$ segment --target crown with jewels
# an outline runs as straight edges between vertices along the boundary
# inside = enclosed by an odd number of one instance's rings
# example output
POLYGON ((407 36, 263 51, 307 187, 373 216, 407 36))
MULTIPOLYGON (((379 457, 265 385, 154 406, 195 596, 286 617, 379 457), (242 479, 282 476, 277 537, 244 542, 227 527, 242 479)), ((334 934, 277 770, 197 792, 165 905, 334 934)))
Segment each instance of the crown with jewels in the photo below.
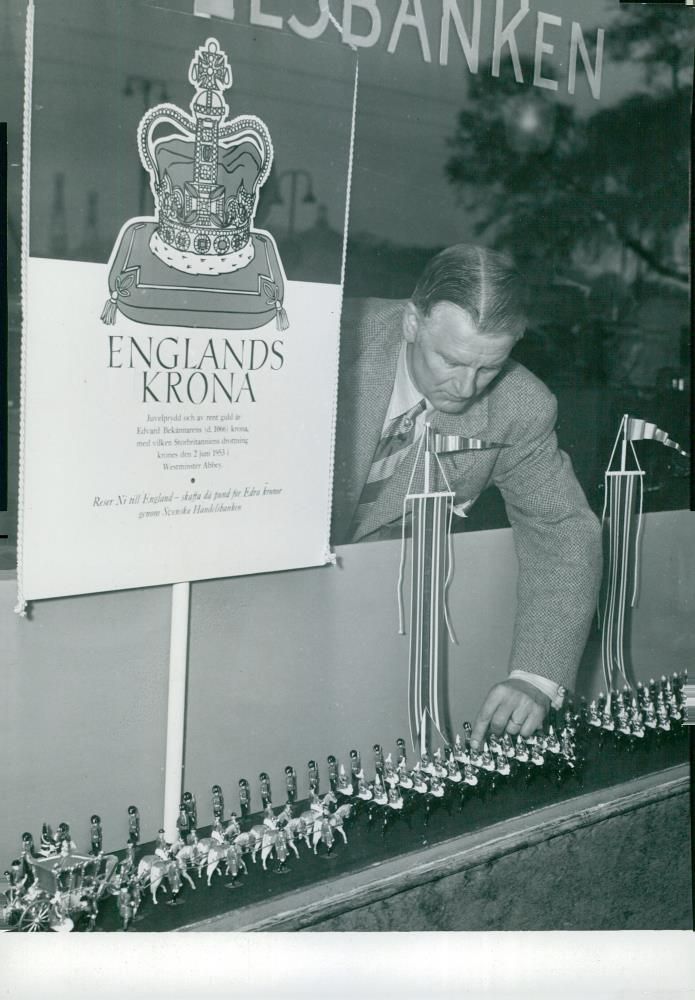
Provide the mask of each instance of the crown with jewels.
POLYGON ((150 250, 168 266, 189 274, 227 274, 247 266, 254 257, 253 222, 260 188, 268 176, 272 164, 273 148, 268 129, 258 117, 249 115, 228 119, 229 108, 222 93, 232 85, 232 72, 226 55, 215 38, 209 38, 196 52, 189 69, 189 79, 196 91, 190 105, 191 115, 170 103, 160 104, 145 114, 138 128, 138 148, 143 165, 150 174, 156 209, 156 225, 150 241, 150 250), (164 125, 176 128, 174 133, 155 138, 155 132, 164 125))

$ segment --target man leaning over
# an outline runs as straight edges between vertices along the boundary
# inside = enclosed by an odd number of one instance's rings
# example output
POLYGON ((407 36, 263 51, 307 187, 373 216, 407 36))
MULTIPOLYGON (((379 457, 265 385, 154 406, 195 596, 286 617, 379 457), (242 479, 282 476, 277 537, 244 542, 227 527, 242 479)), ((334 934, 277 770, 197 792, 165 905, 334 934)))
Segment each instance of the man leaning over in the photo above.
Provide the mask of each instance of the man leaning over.
POLYGON ((480 743, 487 733, 530 736, 542 723, 551 705, 560 707, 566 689, 572 687, 595 607, 601 572, 601 530, 576 479, 568 456, 556 446, 556 399, 539 379, 509 356, 526 327, 520 278, 505 255, 462 243, 442 251, 429 262, 408 301, 370 299, 346 304, 344 311, 336 448, 333 537, 335 544, 376 540, 398 535, 414 450, 427 422, 436 431, 507 445, 440 456, 459 512, 465 513, 489 484, 501 491, 512 528, 519 567, 517 604, 508 678, 491 689, 474 723, 472 740, 480 743))

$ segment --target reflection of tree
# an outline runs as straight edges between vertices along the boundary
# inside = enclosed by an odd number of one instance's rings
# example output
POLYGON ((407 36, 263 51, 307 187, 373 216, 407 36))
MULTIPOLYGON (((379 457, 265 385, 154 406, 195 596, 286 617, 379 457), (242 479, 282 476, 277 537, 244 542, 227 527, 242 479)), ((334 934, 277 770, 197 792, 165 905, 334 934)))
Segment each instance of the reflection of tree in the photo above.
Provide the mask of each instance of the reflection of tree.
MULTIPOLYGON (((446 171, 471 213, 483 242, 511 250, 526 272, 529 294, 529 329, 514 354, 550 385, 559 400, 558 435, 595 510, 602 506, 601 473, 610 444, 604 432, 624 413, 636 408, 676 434, 687 420, 686 380, 679 334, 687 319, 687 260, 681 243, 688 216, 689 118, 694 27, 688 10, 641 7, 622 8, 606 35, 607 56, 642 68, 643 81, 636 80, 634 92, 615 104, 610 93, 584 117, 576 107, 539 88, 517 84, 511 64, 502 64, 502 77, 493 79, 488 66, 470 79, 469 100, 459 115, 446 171)), ((669 509, 687 506, 687 483, 672 461, 668 467, 651 468, 647 509, 669 509)), ((524 80, 534 79, 531 60, 521 60, 524 80)))
MULTIPOLYGON (((684 19, 669 11, 667 21, 679 29, 672 35, 662 26, 652 38, 649 25, 663 17, 664 9, 643 14, 642 9, 620 18, 610 34, 610 49, 615 59, 637 59, 645 63, 653 87, 649 93, 639 93, 582 121, 573 107, 555 101, 537 88, 520 88, 509 65, 498 80, 485 70, 471 79, 470 104, 460 112, 456 132, 450 142, 453 153, 446 167, 450 182, 462 189, 479 220, 477 230, 529 263, 568 268, 579 252, 594 262, 611 249, 629 260, 629 250, 647 271, 686 285, 689 276, 678 264, 674 249, 676 233, 687 216, 690 84, 682 81, 682 69, 692 50, 692 31, 684 31, 684 19)), ((533 79, 533 67, 528 59, 523 66, 524 79, 533 79)))
MULTIPOLYGON (((676 92, 683 82, 683 70, 691 71, 694 34, 691 17, 688 12, 661 7, 641 6, 639 8, 623 9, 606 36, 607 52, 619 61, 627 60, 644 63, 646 81, 651 85, 664 83, 676 92)), ((684 84, 689 86, 689 79, 684 84)))

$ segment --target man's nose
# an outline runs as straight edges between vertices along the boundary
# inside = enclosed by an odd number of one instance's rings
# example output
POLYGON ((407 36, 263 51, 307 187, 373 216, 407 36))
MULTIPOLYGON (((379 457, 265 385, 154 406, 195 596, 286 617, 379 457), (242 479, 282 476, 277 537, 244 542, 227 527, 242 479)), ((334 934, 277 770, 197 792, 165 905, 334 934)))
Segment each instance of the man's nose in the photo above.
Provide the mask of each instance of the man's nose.
POLYGON ((471 369, 467 369, 458 373, 455 378, 454 383, 456 393, 460 398, 465 399, 471 398, 475 395, 476 387, 476 373, 471 369))

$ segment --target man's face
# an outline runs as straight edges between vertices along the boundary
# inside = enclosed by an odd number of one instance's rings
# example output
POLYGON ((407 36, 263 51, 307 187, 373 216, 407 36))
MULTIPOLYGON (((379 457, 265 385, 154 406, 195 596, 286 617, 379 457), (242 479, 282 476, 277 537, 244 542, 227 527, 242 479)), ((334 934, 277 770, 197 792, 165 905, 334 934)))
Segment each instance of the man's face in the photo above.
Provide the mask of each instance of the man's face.
POLYGON ((480 334, 473 320, 465 310, 449 302, 438 302, 426 317, 411 303, 407 304, 403 322, 403 334, 408 344, 407 353, 409 372, 416 386, 437 410, 452 414, 462 414, 474 398, 480 395, 500 371, 517 339, 509 334, 480 334))

